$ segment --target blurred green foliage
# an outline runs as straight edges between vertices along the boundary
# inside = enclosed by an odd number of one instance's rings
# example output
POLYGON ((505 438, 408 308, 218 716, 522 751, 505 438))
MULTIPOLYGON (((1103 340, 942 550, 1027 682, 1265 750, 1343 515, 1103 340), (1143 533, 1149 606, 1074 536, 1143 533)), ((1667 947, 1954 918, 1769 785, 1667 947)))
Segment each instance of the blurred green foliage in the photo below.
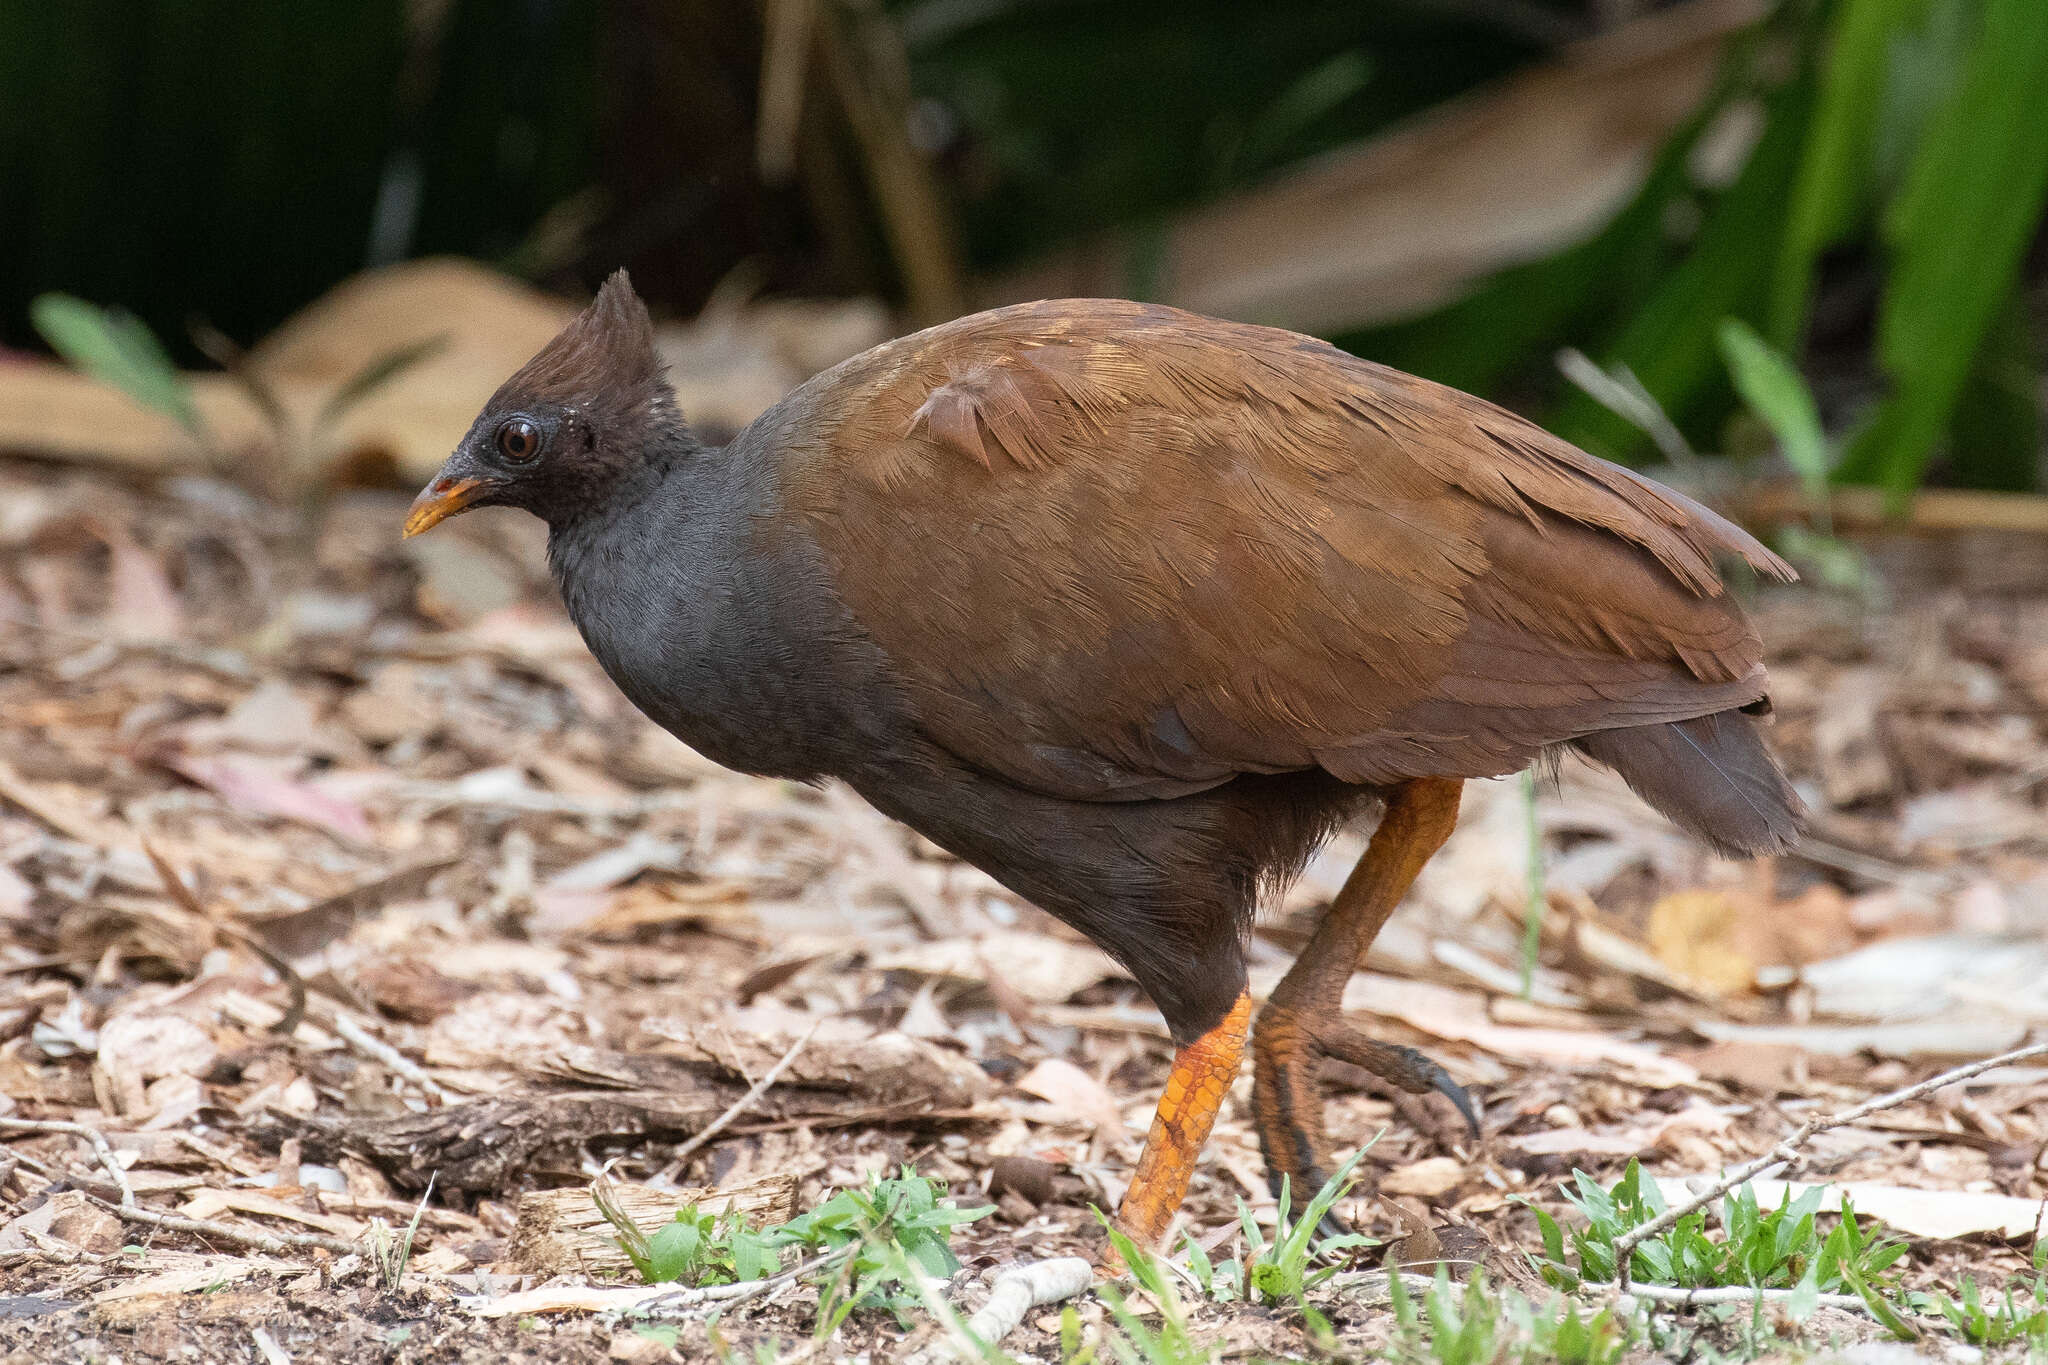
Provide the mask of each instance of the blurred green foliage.
MULTIPOLYGON (((960 122, 958 196, 971 254, 979 265, 1002 265, 1099 229, 1135 224, 1239 186, 1252 177, 1353 141, 1543 55, 1538 33, 1486 21, 1480 8, 1430 3, 1304 0, 1252 5, 1236 0, 1196 0, 1183 4, 904 0, 890 6, 905 42, 917 88, 960 122)), ((1561 36, 1577 4, 1527 5, 1535 21, 1550 13, 1561 36)))
MULTIPOLYGON (((493 260, 573 291, 621 262, 669 309, 697 308, 718 280, 743 264, 771 292, 888 291, 895 273, 859 156, 822 78, 809 83, 795 183, 763 185, 752 171, 762 12, 757 0, 335 0, 68 0, 0 9, 0 341, 31 345, 28 300, 51 290, 121 302, 191 362, 184 338, 196 313, 245 343, 365 263, 446 250, 493 260)), ((1986 488, 2032 489, 2041 475, 2040 342, 2027 290, 2048 192, 2048 4, 2038 0, 1782 0, 1730 49, 1715 91, 1658 156, 1633 199, 1590 239, 1500 273, 1434 313, 1333 338, 1359 353, 1513 403, 1599 454, 1632 461, 1650 453, 1640 426, 1559 381, 1551 357, 1568 346, 1635 380, 1696 448, 1717 451, 1740 400, 1722 329, 1732 317, 1808 375, 1836 457, 1828 477, 1906 491, 1928 478, 1986 488), (1756 132, 1733 177, 1703 181, 1699 168, 1734 122, 1756 132)), ((1096 0, 857 0, 889 20, 910 94, 909 137, 927 153, 955 216, 970 271, 995 271, 1108 229, 1126 244, 1125 292, 1150 293, 1170 217, 1377 133, 1559 50, 1607 21, 1595 0, 1296 0, 1253 7, 1222 0, 1165 5, 1096 0)))
POLYGON ((125 393, 138 404, 171 417, 197 439, 206 440, 203 424, 183 374, 175 367, 159 339, 143 322, 124 310, 101 308, 70 295, 52 293, 36 297, 29 310, 35 326, 52 348, 78 370, 125 393))
MULTIPOLYGON (((2048 7, 2037 0, 1791 0, 1733 56, 1720 90, 1671 144, 1632 205, 1592 242, 1502 275, 1439 315, 1342 339, 1360 352, 1482 392, 1531 370, 1554 345, 1577 344, 1605 364, 1624 363, 1695 442, 1712 449, 1736 398, 1714 342, 1727 317, 1744 321, 1796 356, 1808 342, 1815 300, 1831 272, 1876 293, 1872 335, 1853 342, 1872 378, 1834 417, 1851 435, 1831 478, 1909 492, 1942 456, 1949 480, 1984 488, 2028 489, 2040 479, 2039 348, 2022 295, 2024 258, 2040 234, 2048 175, 2048 118, 2041 117, 2040 91, 2048 88, 2048 7), (1686 163, 1709 122, 1740 101, 1762 102, 1765 126, 1741 173, 1723 190, 1702 190, 1686 172, 1686 163), (1759 54, 1790 50, 1789 76, 1759 54)), ((1612 458, 1635 458, 1647 444, 1639 429, 1585 394, 1570 394, 1544 415, 1560 433, 1612 458)))

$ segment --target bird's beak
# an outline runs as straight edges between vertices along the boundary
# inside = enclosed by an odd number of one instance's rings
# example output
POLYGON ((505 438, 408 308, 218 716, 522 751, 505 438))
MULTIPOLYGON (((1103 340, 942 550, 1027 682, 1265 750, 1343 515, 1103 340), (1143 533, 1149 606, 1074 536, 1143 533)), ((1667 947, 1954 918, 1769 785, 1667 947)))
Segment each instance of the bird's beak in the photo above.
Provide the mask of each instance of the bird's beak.
POLYGON ((427 486, 413 502, 403 529, 404 536, 410 537, 426 531, 443 520, 462 511, 497 486, 498 480, 478 477, 453 477, 444 473, 427 486))

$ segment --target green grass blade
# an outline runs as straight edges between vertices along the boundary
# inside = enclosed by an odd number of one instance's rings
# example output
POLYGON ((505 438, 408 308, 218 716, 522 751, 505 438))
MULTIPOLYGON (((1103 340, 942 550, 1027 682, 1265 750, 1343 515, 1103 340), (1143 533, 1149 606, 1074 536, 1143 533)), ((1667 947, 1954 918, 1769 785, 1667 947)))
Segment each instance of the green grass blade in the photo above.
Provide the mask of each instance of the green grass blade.
POLYGON ((2009 293, 2048 196, 2048 118, 2042 117, 2041 92, 2048 87, 2048 6, 2037 0, 1985 0, 1977 36, 1953 90, 1931 118, 1885 224, 1893 262, 1878 320, 1878 359, 1896 387, 1845 456, 1838 479, 1883 483, 1897 504, 1917 483, 1944 432, 1984 337, 2009 293))
MULTIPOLYGON (((1760 308, 1783 227, 1783 201, 1795 172, 1812 94, 1811 79, 1802 75, 1769 96, 1764 133, 1734 184, 1715 202, 1689 253, 1614 340, 1594 356, 1604 367, 1624 363, 1682 429, 1719 393, 1725 393, 1715 335, 1722 316, 1753 316, 1760 308)), ((1625 459, 1648 439, 1628 421, 1581 391, 1566 399, 1548 425, 1560 435, 1598 454, 1625 459)))
POLYGON ((1800 479, 1816 509, 1826 511, 1830 458, 1818 410, 1812 395, 1798 369, 1751 328, 1737 318, 1722 319, 1717 340, 1738 394, 1777 436, 1784 457, 1800 479))
POLYGON ((1821 252, 1846 235, 1873 190, 1873 157, 1891 73, 1894 44, 1901 30, 1924 14, 1929 0, 1845 0, 1834 7, 1815 105, 1792 194, 1767 310, 1768 335, 1779 348, 1794 349, 1806 321, 1814 265, 1821 252))
POLYGON ((141 321, 121 310, 105 309, 64 293, 48 293, 38 296, 30 306, 31 322, 52 348, 77 370, 117 388, 140 405, 171 416, 196 437, 201 434, 200 421, 186 382, 155 335, 141 321))

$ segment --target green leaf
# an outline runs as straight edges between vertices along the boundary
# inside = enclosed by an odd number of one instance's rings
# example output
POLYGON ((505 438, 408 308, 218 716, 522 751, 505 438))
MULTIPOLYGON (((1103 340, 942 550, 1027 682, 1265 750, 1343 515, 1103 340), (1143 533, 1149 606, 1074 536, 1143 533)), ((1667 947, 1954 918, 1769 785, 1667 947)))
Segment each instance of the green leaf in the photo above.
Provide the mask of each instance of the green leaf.
POLYGON ((1776 435, 1785 458, 1803 484, 1825 527, 1830 459, 1816 403, 1798 370, 1740 318, 1724 318, 1717 333, 1721 351, 1739 395, 1776 435))
POLYGON ((649 1239, 650 1283, 664 1283, 674 1281, 695 1269, 703 1247, 703 1232, 693 1219, 688 1221, 674 1221, 661 1228, 649 1239))
POLYGON ((1787 1301, 1787 1312, 1796 1322, 1803 1322, 1813 1314, 1818 1307, 1820 1294, 1817 1263, 1809 1264, 1806 1272, 1794 1287, 1793 1292, 1787 1301))
POLYGON ((1918 1340, 1920 1331, 1908 1321, 1851 1266, 1845 1265, 1843 1269, 1844 1280, 1851 1291, 1859 1296, 1877 1320, 1900 1340, 1907 1341, 1918 1340))
POLYGON ((1537 1219, 1547 1259, 1560 1266, 1564 1264, 1564 1249, 1562 1232, 1554 1217, 1543 1210, 1532 1206, 1531 1211, 1537 1219))
POLYGON ((734 1277, 737 1281, 750 1281, 764 1278, 780 1268, 780 1258, 760 1233, 740 1226, 731 1234, 731 1249, 734 1277))
POLYGON ((2024 492, 2034 490, 2039 477, 2043 416, 2038 392, 2042 356, 2025 301, 2026 284, 2023 279, 1998 310, 1980 346, 1950 421, 1951 471, 1957 483, 1972 488, 2024 492))
POLYGON ((1925 14, 1929 0, 1847 0, 1834 6, 1813 116, 1808 128, 1773 279, 1768 315, 1770 337, 1779 347, 1795 348, 1806 320, 1814 264, 1822 252, 1846 235, 1873 190, 1876 147, 1892 76, 1894 47, 1902 30, 1925 14))
POLYGON ((1299 76, 1260 112, 1220 165, 1218 179, 1225 185, 1241 182, 1267 171, 1283 159, 1289 145, 1305 131, 1336 110, 1368 83, 1373 64, 1365 52, 1343 51, 1299 76))
POLYGON ((77 370, 118 389, 140 405, 171 416, 196 437, 203 437, 203 429, 188 386, 155 335, 140 320, 120 309, 102 308, 68 294, 46 293, 32 300, 30 320, 49 345, 77 370))
MULTIPOLYGON (((1721 317, 1753 315, 1759 311, 1784 226, 1783 202, 1794 174, 1812 97, 1812 80, 1803 74, 1768 96, 1764 132, 1733 185, 1714 202, 1688 253, 1610 344, 1593 354, 1604 369, 1624 363, 1681 429, 1720 390, 1721 372, 1715 335, 1721 317)), ((1639 429, 1582 391, 1568 397, 1548 424, 1560 435, 1595 452, 1623 459, 1641 447, 1646 437, 1639 429)))
POLYGON ((1884 223, 1892 261, 1879 314, 1877 356, 1895 389, 1854 442, 1836 475, 1844 480, 1880 482, 1898 506, 1917 483, 1946 427, 1984 336, 2013 286, 2024 252, 2035 234, 2048 190, 2048 118, 2041 117, 2041 92, 2048 87, 2048 6, 2037 0, 1984 0, 1977 39, 1949 96, 1934 113, 1884 223))

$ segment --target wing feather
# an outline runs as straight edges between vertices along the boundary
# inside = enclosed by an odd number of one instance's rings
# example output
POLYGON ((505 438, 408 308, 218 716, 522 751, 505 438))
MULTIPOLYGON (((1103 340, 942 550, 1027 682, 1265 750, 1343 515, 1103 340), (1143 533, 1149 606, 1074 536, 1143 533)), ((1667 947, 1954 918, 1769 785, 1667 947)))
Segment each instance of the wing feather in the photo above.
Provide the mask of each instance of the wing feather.
POLYGON ((927 734, 965 761, 1038 791, 1088 800, 1182 795, 1245 774, 1320 766, 1355 782, 1513 771, 1543 747, 1606 728, 1688 718, 1750 702, 1765 690, 1758 637, 1723 585, 1715 561, 1730 554, 1781 578, 1791 570, 1740 529, 1685 497, 1590 456, 1496 406, 1360 360, 1306 337, 1117 301, 1057 301, 979 314, 868 353, 806 387, 816 438, 787 474, 790 495, 835 563, 847 608, 896 665, 927 734))

